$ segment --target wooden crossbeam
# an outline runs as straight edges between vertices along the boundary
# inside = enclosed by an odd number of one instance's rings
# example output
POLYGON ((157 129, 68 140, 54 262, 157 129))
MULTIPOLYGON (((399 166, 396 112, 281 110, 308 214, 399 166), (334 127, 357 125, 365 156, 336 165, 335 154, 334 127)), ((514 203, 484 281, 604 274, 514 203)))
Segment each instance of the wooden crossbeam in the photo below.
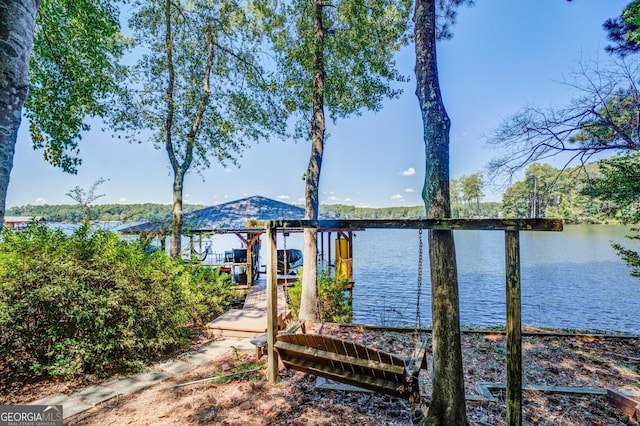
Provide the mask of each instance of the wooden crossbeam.
POLYGON ((522 231, 563 231, 563 219, 399 219, 395 220, 377 219, 359 219, 357 220, 274 220, 270 221, 254 220, 247 220, 246 225, 250 228, 265 228, 269 226, 276 228, 298 229, 305 228, 330 229, 342 230, 375 228, 396 229, 421 229, 444 230, 499 230, 522 231))
POLYGON ((628 396, 618 391, 611 389, 606 390, 608 400, 613 406, 618 408, 627 416, 632 419, 640 420, 640 402, 631 398, 628 396))

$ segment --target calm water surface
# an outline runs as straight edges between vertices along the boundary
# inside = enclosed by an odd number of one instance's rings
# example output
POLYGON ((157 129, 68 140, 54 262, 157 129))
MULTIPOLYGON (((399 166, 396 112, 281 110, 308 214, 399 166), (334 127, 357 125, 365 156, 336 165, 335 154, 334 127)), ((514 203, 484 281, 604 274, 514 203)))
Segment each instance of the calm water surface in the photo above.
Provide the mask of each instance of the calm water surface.
MULTIPOLYGON (((638 243, 624 237, 629 228, 618 226, 592 226, 568 225, 563 232, 521 232, 522 324, 554 327, 626 332, 640 334, 639 304, 640 300, 640 279, 631 277, 628 269, 611 247, 611 240, 639 250, 638 243)), ((418 262, 418 231, 371 229, 357 234, 354 244, 354 323, 370 323, 390 325, 415 325, 416 309, 418 262)), ((467 325, 504 325, 506 320, 505 305, 504 231, 455 231, 455 237, 459 275, 461 323, 467 325)), ((425 231, 423 281, 421 299, 421 325, 431 325, 429 269, 425 231)))

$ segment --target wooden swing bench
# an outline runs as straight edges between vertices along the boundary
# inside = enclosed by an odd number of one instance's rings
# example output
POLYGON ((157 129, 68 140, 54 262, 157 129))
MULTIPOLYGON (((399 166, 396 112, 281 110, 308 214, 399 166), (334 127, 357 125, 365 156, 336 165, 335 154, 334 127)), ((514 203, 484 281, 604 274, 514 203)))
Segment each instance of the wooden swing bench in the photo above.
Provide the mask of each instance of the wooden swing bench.
MULTIPOLYGON (((323 336, 307 335, 277 335, 277 278, 276 274, 277 252, 277 232, 285 233, 287 229, 346 230, 375 228, 388 229, 418 229, 421 237, 423 229, 438 231, 469 230, 503 230, 505 238, 507 366, 506 419, 509 425, 522 425, 522 372, 521 299, 520 258, 520 231, 562 231, 564 222, 560 219, 442 219, 381 220, 290 220, 286 219, 270 220, 247 220, 247 227, 264 228, 267 235, 268 269, 268 333, 270 337, 268 351, 270 356, 267 372, 269 382, 277 381, 279 356, 287 367, 383 393, 407 398, 410 402, 415 403, 412 393, 419 395, 417 377, 420 370, 426 367, 425 350, 425 340, 419 345, 412 358, 404 358, 357 344, 323 336)), ((420 236, 419 247, 416 307, 420 307, 422 259, 422 242, 420 236)), ((416 311, 417 325, 418 330, 420 314, 416 311)))
POLYGON ((399 356, 349 341, 322 335, 285 333, 278 335, 274 346, 286 368, 290 368, 325 378, 408 400, 419 395, 418 376, 420 369, 427 369, 426 354, 427 338, 422 338, 412 357, 399 356))

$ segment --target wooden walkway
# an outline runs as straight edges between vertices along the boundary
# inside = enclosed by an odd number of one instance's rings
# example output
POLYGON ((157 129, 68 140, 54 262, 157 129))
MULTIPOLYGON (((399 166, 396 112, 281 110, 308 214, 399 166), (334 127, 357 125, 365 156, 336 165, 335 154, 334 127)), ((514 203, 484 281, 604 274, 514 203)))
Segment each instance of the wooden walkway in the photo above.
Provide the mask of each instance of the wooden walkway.
MULTIPOLYGON (((229 338, 253 338, 257 334, 265 333, 267 330, 267 304, 266 281, 260 280, 250 287, 244 303, 243 309, 232 309, 210 322, 207 326, 210 333, 214 336, 219 336, 229 338)), ((278 285, 278 321, 282 326, 291 313, 287 307, 284 289, 278 285)))

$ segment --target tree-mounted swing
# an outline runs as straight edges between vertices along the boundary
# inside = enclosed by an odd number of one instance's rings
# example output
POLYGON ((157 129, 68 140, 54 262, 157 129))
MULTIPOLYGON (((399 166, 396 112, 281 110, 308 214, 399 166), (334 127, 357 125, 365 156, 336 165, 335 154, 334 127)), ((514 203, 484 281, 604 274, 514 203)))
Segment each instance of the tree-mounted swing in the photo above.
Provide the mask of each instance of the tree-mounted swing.
MULTIPOLYGON (((277 257, 276 233, 279 228, 321 228, 360 229, 373 228, 451 230, 502 230, 505 234, 506 313, 507 361, 507 425, 522 425, 522 361, 520 255, 519 231, 563 231, 563 222, 559 219, 422 219, 418 220, 298 220, 248 221, 247 226, 265 228, 267 237, 267 324, 268 381, 277 382, 278 374, 279 352, 286 354, 288 349, 291 353, 314 355, 315 359, 311 362, 300 361, 301 367, 316 370, 313 374, 324 375, 329 368, 324 366, 330 365, 332 370, 340 370, 340 374, 333 379, 389 394, 394 386, 399 396, 411 395, 402 386, 407 377, 404 373, 400 376, 391 376, 392 372, 410 367, 409 376, 416 367, 416 361, 406 361, 395 366, 396 358, 383 358, 382 351, 372 352, 370 348, 350 345, 339 339, 326 340, 323 335, 320 342, 314 337, 281 338, 277 333, 277 282, 276 267, 277 257), (385 378, 391 378, 390 383, 376 382, 378 372, 385 378), (295 344, 296 350, 292 350, 288 344, 295 344), (281 348, 275 349, 279 339, 281 348), (340 353, 340 347, 344 347, 344 354, 340 353), (381 357, 376 361, 374 357, 381 357)), ((424 365, 419 360, 418 370, 424 365)))

